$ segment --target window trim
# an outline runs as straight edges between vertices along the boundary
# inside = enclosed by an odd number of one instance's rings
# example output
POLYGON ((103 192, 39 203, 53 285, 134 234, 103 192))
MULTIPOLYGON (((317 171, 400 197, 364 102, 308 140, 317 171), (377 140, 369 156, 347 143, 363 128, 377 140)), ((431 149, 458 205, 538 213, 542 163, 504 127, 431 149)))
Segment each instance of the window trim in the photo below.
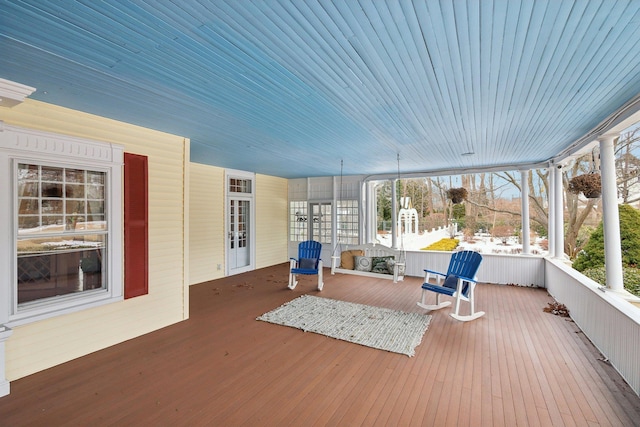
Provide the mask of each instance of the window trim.
POLYGON ((123 300, 122 261, 122 183, 123 147, 119 145, 18 127, 0 122, 0 168, 4 171, 0 178, 0 241, 11 242, 9 250, 0 255, 0 270, 9 273, 0 276, 0 298, 3 302, 0 306, 0 325, 12 327, 118 301, 123 300), (18 310, 17 299, 17 183, 15 172, 18 163, 30 163, 102 171, 106 172, 105 215, 110 223, 106 234, 108 243, 106 262, 106 289, 98 289, 81 293, 49 298, 40 302, 34 302, 18 310))

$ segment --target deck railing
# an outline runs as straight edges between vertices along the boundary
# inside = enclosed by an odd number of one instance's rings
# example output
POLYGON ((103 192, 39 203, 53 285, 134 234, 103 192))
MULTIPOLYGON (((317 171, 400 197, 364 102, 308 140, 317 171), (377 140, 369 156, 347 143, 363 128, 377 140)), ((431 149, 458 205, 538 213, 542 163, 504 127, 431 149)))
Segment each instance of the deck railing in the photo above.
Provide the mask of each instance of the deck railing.
POLYGON ((628 383, 635 392, 640 395, 640 358, 637 353, 640 348, 640 309, 613 292, 603 288, 596 282, 584 276, 560 260, 546 259, 545 278, 546 288, 553 297, 569 309, 570 316, 603 355, 628 383))
MULTIPOLYGON (((564 304, 569 310, 570 316, 604 356, 629 384, 636 393, 640 395, 640 359, 637 354, 640 347, 640 309, 613 292, 605 289, 599 284, 576 271, 564 261, 538 256, 483 254, 483 261, 478 273, 478 280, 487 283, 508 284, 543 287, 560 303, 564 304)), ((451 252, 417 251, 407 253, 407 276, 421 276, 423 268, 429 267, 445 273, 451 256, 451 252)))
MULTIPOLYGON (((640 395, 640 358, 637 353, 640 348, 640 309, 613 292, 602 288, 599 284, 573 269, 563 261, 539 256, 492 254, 483 254, 483 261, 478 273, 478 281, 488 283, 541 287, 547 289, 550 295, 569 309, 570 316, 603 355, 628 383, 635 392, 640 395)), ((446 272, 452 252, 430 251, 406 251, 406 275, 420 277, 424 275, 423 269, 427 268, 438 271, 446 272)))

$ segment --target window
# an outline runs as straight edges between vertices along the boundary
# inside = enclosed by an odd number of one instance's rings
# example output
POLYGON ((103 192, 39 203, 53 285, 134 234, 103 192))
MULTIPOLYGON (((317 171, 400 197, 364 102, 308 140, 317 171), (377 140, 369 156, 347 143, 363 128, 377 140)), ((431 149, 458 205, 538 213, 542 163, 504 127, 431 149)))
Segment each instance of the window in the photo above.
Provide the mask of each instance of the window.
POLYGON ((310 210, 311 212, 309 216, 311 223, 311 240, 315 240, 324 243, 331 244, 332 242, 331 236, 332 232, 331 227, 332 224, 331 203, 310 203, 310 210))
POLYGON ((229 193, 237 193, 252 194, 252 189, 251 185, 253 180, 249 179, 229 178, 229 193))
POLYGON ((105 287, 104 266, 107 243, 107 221, 105 215, 105 182, 106 172, 36 164, 18 163, 16 172, 18 217, 17 222, 17 294, 18 310, 30 303, 48 298, 91 290, 105 287))
POLYGON ((343 200, 337 202, 337 239, 340 244, 354 245, 359 243, 359 217, 358 200, 343 200))
POLYGON ((306 201, 290 201, 290 241, 295 241, 299 242, 307 240, 308 232, 308 226, 307 203, 306 201))
POLYGON ((324 243, 332 243, 331 237, 332 233, 331 227, 332 223, 331 203, 314 202, 309 204, 307 201, 290 201, 290 216, 289 220, 290 228, 290 241, 299 242, 309 240, 315 240, 324 243))
POLYGON ((4 131, 0 133, 0 169, 4 177, 0 180, 0 240, 12 243, 0 255, 0 270, 7 273, 0 275, 0 299, 10 303, 0 305, 0 322, 12 326, 122 299, 122 198, 121 194, 123 151, 120 146, 4 125, 4 131))

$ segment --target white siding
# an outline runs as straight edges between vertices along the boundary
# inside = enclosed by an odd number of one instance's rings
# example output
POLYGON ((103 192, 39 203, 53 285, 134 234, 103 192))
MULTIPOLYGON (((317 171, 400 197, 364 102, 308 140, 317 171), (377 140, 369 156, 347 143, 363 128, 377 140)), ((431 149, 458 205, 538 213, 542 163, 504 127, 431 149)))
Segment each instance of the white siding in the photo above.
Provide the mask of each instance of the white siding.
POLYGON ((31 100, 11 109, 0 107, 0 120, 12 125, 121 144, 127 152, 149 156, 149 294, 120 302, 18 327, 6 343, 7 378, 13 380, 180 321, 188 317, 187 275, 184 254, 188 253, 185 216, 185 177, 188 173, 188 142, 183 138, 31 100))

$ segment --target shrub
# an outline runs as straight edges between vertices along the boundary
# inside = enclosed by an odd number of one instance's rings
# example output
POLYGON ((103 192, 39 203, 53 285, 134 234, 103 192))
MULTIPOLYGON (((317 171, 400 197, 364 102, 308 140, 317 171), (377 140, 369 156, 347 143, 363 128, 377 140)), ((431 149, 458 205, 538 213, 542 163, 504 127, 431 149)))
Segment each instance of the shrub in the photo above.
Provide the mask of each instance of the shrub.
MULTIPOLYGON (((623 281, 625 289, 629 292, 639 297, 640 297, 640 269, 628 267, 623 267, 623 281)), ((593 280, 606 287, 606 274, 604 265, 599 267, 590 268, 583 271, 582 273, 593 280)))
POLYGON ((445 238, 438 241, 420 250, 424 250, 445 251, 453 251, 457 247, 459 243, 459 239, 449 239, 445 238))
MULTIPOLYGON (((640 224, 640 212, 629 205, 619 205, 620 226, 620 230, 622 257, 623 266, 636 267, 640 262, 640 229, 637 224, 640 224)), ((603 223, 601 222, 591 235, 583 250, 579 253, 573 264, 573 268, 579 271, 604 266, 605 262, 604 257, 604 242, 603 223)))
POLYGON ((453 204, 451 211, 451 218, 458 224, 458 229, 462 229, 466 228, 466 213, 464 204, 453 204))

